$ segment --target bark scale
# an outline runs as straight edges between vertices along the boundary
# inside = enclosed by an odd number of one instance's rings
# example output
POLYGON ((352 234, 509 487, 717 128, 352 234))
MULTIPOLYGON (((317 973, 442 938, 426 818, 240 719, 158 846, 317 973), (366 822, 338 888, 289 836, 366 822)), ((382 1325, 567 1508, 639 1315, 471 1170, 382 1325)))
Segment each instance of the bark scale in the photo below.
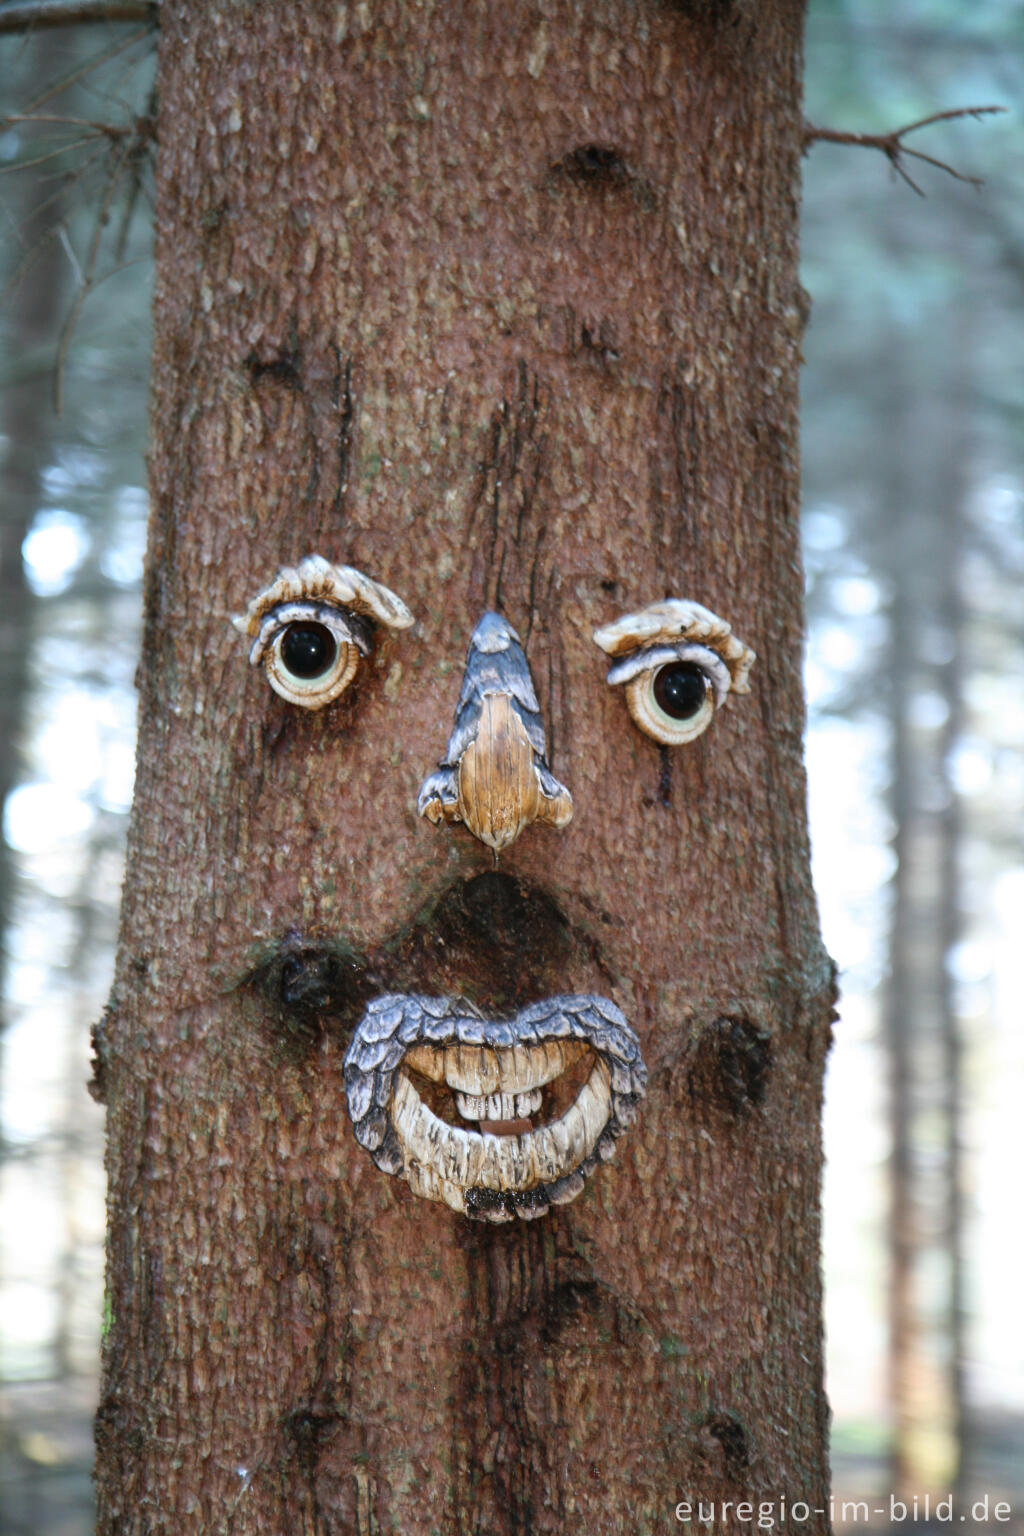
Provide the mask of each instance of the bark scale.
POLYGON ((110 1124, 109 1328, 98 1430, 101 1532, 631 1532, 673 1529, 677 1501, 827 1498, 818 1251, 820 1089, 833 992, 809 883, 804 811, 796 421, 800 298, 796 271, 802 7, 794 0, 744 5, 208 5, 162 5, 151 526, 137 791, 117 984, 97 1047, 110 1124), (559 991, 596 991, 615 1000, 640 1034, 651 1078, 640 1120, 577 1201, 534 1222, 492 1229, 415 1198, 356 1147, 347 1122, 340 1064, 366 999, 392 989, 463 995, 498 1013, 559 991), (527 830, 495 869, 484 845, 416 818, 415 793, 447 742, 469 633, 488 606, 517 625, 539 690, 552 768, 576 798, 570 828, 527 830), (322 714, 303 714, 269 692, 227 624, 278 567, 313 550, 358 567, 400 594, 420 624, 382 641, 354 687, 322 714), (753 697, 732 704, 698 743, 668 755, 634 728, 591 637, 594 628, 666 594, 692 596, 724 615, 759 653, 753 697))

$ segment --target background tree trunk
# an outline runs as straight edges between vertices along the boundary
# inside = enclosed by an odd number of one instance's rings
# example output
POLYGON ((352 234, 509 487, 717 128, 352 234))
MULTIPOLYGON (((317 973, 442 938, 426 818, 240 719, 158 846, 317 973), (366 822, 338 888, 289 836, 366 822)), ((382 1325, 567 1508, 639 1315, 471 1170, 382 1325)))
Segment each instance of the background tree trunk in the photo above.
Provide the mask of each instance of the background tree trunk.
POLYGON ((118 976, 97 1051, 109 1108, 109 1328, 98 1430, 101 1532, 636 1531, 669 1528, 677 1500, 826 1499, 818 1253, 820 1087, 833 993, 809 884, 801 752, 801 585, 797 522, 796 377, 801 306, 796 270, 802 8, 799 3, 440 7, 430 3, 213 9, 184 1, 162 5, 151 523, 138 776, 118 976), (651 1078, 640 1120, 577 1201, 535 1221, 490 1228, 415 1198, 356 1147, 348 1124, 340 1066, 366 999, 397 988, 464 995, 497 1012, 555 992, 594 990, 616 999, 641 1036, 651 1078), (529 829, 493 872, 489 849, 416 818, 415 792, 448 740, 467 638, 484 608, 497 606, 520 630, 538 688, 553 768, 576 797, 570 829, 529 829), (321 714, 298 712, 269 692, 227 623, 282 564, 313 550, 357 566, 396 590, 421 621, 413 633, 383 641, 354 689, 321 714), (668 755, 637 731, 605 677, 592 629, 668 593, 693 597, 723 614, 759 653, 752 698, 732 704, 698 743, 668 755))
MULTIPOLYGON (((61 216, 61 199, 51 188, 32 184, 22 191, 21 202, 12 197, 9 218, 21 234, 15 260, 19 267, 34 248, 39 247, 15 290, 17 297, 4 343, 8 361, 0 376, 0 682, 0 817, 23 772, 21 749, 30 684, 29 665, 34 600, 26 578, 22 548, 39 508, 41 481, 54 436, 53 383, 49 342, 62 304, 67 260, 56 238, 45 238, 61 216)), ((8 931, 12 920, 16 875, 7 841, 0 835, 0 977, 6 968, 8 931)), ((52 35, 32 42, 38 72, 57 71, 69 58, 67 38, 52 35)), ((4 286, 15 278, 15 271, 2 271, 4 286)), ((0 1031, 10 1022, 0 1016, 0 1031)))

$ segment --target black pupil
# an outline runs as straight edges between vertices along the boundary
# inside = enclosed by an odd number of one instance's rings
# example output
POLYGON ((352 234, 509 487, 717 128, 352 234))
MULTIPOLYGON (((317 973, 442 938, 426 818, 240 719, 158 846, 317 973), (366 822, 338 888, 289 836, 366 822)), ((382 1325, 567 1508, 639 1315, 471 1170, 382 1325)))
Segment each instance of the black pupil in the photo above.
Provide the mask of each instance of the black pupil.
POLYGON ((707 682, 704 672, 696 664, 688 662, 675 662, 662 667, 656 672, 653 688, 655 700, 662 711, 671 718, 680 721, 689 719, 696 715, 704 703, 707 691, 707 682))
POLYGON ((325 673, 333 663, 337 653, 337 643, 334 636, 326 626, 315 622, 302 622, 289 625, 281 641, 280 654, 284 665, 292 675, 304 679, 313 679, 325 673))

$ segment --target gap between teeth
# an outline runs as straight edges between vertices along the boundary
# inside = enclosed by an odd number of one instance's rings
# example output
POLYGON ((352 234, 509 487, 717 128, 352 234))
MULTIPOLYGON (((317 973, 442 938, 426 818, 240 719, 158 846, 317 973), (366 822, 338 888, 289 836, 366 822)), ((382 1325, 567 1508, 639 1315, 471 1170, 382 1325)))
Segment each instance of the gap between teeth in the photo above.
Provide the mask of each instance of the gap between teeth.
MULTIPOLYGON (((606 1063, 599 1058, 573 1104, 558 1121, 521 1135, 500 1135, 464 1130, 440 1120, 421 1099, 405 1073, 396 1073, 392 1114, 393 1125, 410 1157, 441 1179, 465 1189, 477 1187, 509 1191, 524 1191, 572 1172, 592 1153, 611 1113, 610 1075, 606 1063)), ((515 1118, 506 1114, 496 1118, 515 1118)))

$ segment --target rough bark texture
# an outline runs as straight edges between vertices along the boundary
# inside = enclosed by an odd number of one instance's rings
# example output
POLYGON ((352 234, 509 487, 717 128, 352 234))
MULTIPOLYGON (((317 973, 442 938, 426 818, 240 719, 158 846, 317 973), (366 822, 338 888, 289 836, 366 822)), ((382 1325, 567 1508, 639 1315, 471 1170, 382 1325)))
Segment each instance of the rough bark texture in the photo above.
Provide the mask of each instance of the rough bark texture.
POLYGON ((801 757, 801 586, 797 527, 798 201, 800 4, 391 4, 162 5, 153 490, 138 782, 118 981, 97 1048, 110 1111, 110 1325, 98 1432, 101 1532, 636 1532, 673 1529, 679 1499, 824 1499, 826 1478, 818 1265, 819 1107, 832 992, 809 883, 801 757), (462 994, 495 1011, 574 989, 613 997, 640 1034, 652 1079, 640 1120, 576 1202, 535 1222, 492 1229, 415 1198, 355 1146, 345 1112, 341 1058, 366 998, 391 989, 462 994), (497 607, 520 629, 540 696, 551 763, 577 804, 569 829, 530 828, 494 868, 483 844, 415 817, 416 791, 447 742, 468 636, 485 607, 497 607), (250 668, 228 620, 275 571, 311 550, 355 565, 397 591, 421 622, 383 640, 352 691, 319 715, 291 709, 250 668), (705 601, 758 650, 753 696, 730 705, 700 742, 669 755, 635 729, 591 639, 593 628, 667 593, 705 601))

